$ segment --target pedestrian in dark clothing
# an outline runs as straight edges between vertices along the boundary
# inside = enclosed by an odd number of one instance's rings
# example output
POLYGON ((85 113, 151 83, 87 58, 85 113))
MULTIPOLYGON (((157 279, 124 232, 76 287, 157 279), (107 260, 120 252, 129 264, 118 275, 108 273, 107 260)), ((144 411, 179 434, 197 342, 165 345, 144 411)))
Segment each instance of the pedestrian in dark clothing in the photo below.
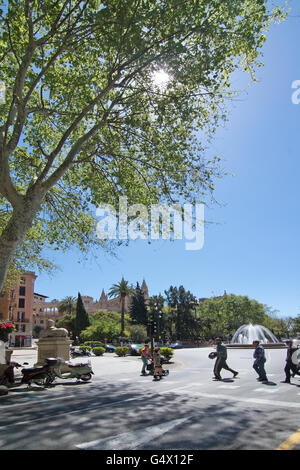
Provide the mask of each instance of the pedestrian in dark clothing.
POLYGON ((229 367, 226 361, 227 359, 227 349, 220 338, 217 338, 215 341, 217 345, 216 349, 217 357, 214 368, 214 375, 217 381, 218 380, 222 380, 221 374, 221 370, 224 369, 229 371, 232 372, 234 378, 238 375, 238 372, 234 370, 229 367))
POLYGON ((293 376, 298 373, 297 372, 298 368, 296 364, 293 363, 292 358, 293 353, 298 349, 297 347, 293 347, 293 342, 291 341, 287 341, 286 343, 288 347, 287 352, 286 361, 286 365, 284 369, 285 374, 286 376, 285 381, 281 382, 284 383, 291 383, 290 381, 291 375, 293 376))
POLYGON ((267 382, 268 381, 264 365, 266 361, 264 349, 262 345, 260 345, 258 340, 252 341, 255 348, 253 355, 254 359, 253 367, 259 376, 258 380, 263 382, 267 382))

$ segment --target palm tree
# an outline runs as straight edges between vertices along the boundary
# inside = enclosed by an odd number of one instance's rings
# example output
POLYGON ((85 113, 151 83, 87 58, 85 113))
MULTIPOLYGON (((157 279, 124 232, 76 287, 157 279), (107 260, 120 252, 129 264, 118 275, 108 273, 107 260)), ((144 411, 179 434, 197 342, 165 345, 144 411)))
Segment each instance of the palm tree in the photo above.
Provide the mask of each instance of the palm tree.
POLYGON ((126 296, 127 296, 132 292, 132 288, 128 285, 128 281, 125 281, 123 277, 122 277, 121 281, 117 284, 113 284, 109 291, 108 295, 110 298, 115 297, 120 297, 121 307, 121 336, 124 336, 125 324, 125 302, 126 296))
POLYGON ((58 308, 59 313, 65 313, 71 315, 76 311, 76 298, 71 296, 68 296, 66 297, 60 301, 58 308))

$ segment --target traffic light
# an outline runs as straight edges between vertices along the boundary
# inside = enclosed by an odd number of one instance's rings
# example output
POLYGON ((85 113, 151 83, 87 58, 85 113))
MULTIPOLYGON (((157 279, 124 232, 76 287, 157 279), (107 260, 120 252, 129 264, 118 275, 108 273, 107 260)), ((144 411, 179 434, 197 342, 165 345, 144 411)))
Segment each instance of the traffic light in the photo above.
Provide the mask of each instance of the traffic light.
POLYGON ((157 329, 157 323, 158 322, 154 321, 152 323, 152 328, 153 334, 156 334, 158 330, 157 329))

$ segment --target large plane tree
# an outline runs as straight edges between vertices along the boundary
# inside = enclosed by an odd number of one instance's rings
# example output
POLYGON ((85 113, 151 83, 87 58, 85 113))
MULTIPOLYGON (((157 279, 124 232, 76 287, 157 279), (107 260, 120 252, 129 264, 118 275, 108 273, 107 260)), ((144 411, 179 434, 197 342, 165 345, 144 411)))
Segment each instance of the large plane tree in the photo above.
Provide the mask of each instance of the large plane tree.
POLYGON ((94 207, 101 203, 116 203, 119 195, 128 196, 128 203, 139 202, 146 204, 163 201, 203 202, 220 171, 216 158, 205 159, 201 142, 205 132, 212 133, 224 113, 223 104, 230 95, 230 76, 236 69, 254 73, 268 26, 281 12, 267 12, 266 0, 112 0, 100 2, 93 0, 0 0, 0 78, 6 90, 0 109, 0 291, 5 280, 9 266, 26 254, 25 262, 49 245, 60 250, 75 244, 84 250, 96 243, 94 207), (160 77, 169 77, 162 86, 160 77))

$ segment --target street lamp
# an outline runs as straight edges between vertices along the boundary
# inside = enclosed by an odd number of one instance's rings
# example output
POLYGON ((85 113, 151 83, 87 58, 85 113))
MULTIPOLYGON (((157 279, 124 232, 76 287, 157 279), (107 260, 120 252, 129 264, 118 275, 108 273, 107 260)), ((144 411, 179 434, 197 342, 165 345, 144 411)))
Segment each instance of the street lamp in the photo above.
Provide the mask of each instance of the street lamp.
POLYGON ((198 302, 196 301, 191 301, 190 304, 191 307, 194 311, 194 316, 195 324, 197 325, 196 334, 197 339, 198 341, 199 333, 198 329, 199 325, 198 320, 196 316, 196 308, 198 304, 198 302))
POLYGON ((151 351, 153 353, 155 339, 159 339, 160 329, 160 321, 162 312, 159 310, 158 303, 154 302, 152 311, 151 312, 151 320, 148 324, 150 328, 151 351))

